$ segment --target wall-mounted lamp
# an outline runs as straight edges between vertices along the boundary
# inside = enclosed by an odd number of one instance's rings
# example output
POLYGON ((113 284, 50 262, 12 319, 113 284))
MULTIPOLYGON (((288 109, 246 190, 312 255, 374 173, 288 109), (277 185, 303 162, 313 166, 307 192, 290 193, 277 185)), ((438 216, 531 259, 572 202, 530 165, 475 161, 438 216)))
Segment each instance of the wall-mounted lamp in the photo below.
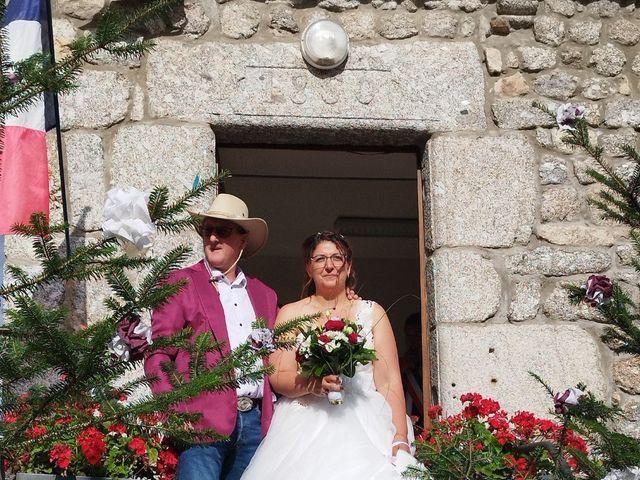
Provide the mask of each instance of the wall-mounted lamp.
POLYGON ((349 52, 349 38, 342 26, 335 22, 327 19, 322 19, 309 24, 302 33, 301 44, 301 50, 303 58, 312 66, 319 69, 330 69, 338 67, 347 59, 349 52))

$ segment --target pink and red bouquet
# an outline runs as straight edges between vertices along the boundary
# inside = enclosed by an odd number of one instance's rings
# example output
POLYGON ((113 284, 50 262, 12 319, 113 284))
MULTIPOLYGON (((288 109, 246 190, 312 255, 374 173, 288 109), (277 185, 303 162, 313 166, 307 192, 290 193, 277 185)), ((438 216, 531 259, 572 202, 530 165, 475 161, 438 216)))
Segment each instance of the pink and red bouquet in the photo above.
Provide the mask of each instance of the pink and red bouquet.
POLYGON ((579 467, 579 457, 589 454, 586 440, 560 423, 551 420, 539 418, 530 412, 520 411, 510 415, 495 401, 475 393, 467 393, 460 397, 463 407, 462 412, 442 418, 442 408, 436 404, 429 409, 429 416, 433 421, 431 428, 421 433, 417 439, 416 458, 426 466, 432 478, 444 479, 477 478, 506 478, 518 480, 532 479, 554 470, 560 461, 569 472, 576 473, 579 467), (553 457, 560 451, 560 458, 553 457))
POLYGON ((14 473, 49 473, 62 476, 85 475, 97 477, 130 478, 152 478, 158 480, 174 480, 178 457, 176 452, 168 445, 164 443, 161 432, 164 419, 157 415, 115 420, 107 418, 99 404, 82 405, 78 403, 50 406, 45 417, 33 411, 26 401, 15 410, 4 413, 4 431, 10 432, 12 426, 17 426, 35 416, 35 423, 16 439, 16 448, 5 452, 4 469, 14 473))
MULTIPOLYGON (((333 316, 327 311, 327 319, 323 326, 317 325, 298 334, 296 341, 296 357, 301 373, 307 377, 321 378, 327 375, 342 375, 348 377, 354 377, 357 365, 365 365, 376 359, 375 350, 366 347, 366 336, 359 325, 349 320, 333 316)), ((341 403, 338 399, 335 403, 341 403)))

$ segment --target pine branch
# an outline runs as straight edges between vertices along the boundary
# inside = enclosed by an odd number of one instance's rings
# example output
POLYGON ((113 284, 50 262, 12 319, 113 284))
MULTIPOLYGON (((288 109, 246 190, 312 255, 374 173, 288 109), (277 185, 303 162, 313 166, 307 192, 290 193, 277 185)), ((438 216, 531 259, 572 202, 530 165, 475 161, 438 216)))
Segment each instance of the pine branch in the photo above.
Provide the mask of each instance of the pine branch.
POLYGON ((138 8, 128 11, 119 5, 110 4, 104 12, 95 33, 86 35, 70 44, 71 53, 60 62, 52 63, 49 55, 37 54, 12 65, 17 74, 17 83, 3 82, 0 86, 0 112, 3 117, 25 111, 45 92, 66 93, 75 87, 75 80, 84 65, 96 51, 110 47, 118 55, 135 55, 143 52, 150 45, 137 43, 130 46, 112 45, 123 40, 126 34, 151 17, 169 12, 172 8, 182 3, 182 0, 153 0, 138 8))

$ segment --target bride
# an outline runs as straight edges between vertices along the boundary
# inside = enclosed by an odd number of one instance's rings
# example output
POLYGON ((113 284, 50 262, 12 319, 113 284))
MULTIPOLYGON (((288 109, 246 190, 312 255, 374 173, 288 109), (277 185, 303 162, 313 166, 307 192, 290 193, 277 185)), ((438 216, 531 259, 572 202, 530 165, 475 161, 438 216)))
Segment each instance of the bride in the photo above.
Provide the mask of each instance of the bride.
MULTIPOLYGON (((347 289, 356 287, 351 246, 341 234, 324 231, 309 237, 303 244, 307 278, 302 300, 283 306, 275 323, 285 322, 295 317, 329 311, 331 315, 352 320, 361 325, 367 336, 367 348, 375 348, 377 359, 371 364, 358 367, 354 378, 342 378, 331 374, 320 379, 306 378, 299 374, 294 350, 278 350, 269 358, 276 371, 269 377, 273 389, 280 394, 269 431, 244 474, 241 480, 262 480, 270 478, 285 480, 398 480, 402 478, 392 462, 398 451, 409 452, 408 426, 394 334, 385 311, 376 303, 362 300, 350 301, 347 297, 347 289), (326 397, 329 391, 343 391, 344 404, 331 406, 326 397)), ((316 321, 322 325, 328 319, 326 315, 316 321)))

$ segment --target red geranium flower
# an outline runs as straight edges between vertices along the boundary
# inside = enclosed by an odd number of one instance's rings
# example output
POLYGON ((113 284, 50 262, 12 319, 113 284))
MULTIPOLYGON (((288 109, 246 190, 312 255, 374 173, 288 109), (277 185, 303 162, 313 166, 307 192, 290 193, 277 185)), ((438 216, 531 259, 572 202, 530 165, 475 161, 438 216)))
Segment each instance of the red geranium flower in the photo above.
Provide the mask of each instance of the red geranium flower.
POLYGON ((5 424, 6 423, 15 423, 17 420, 17 414, 16 414, 13 412, 7 412, 4 417, 5 424))
POLYGON ((178 462, 178 457, 176 453, 171 450, 165 450, 159 453, 159 461, 160 461, 165 465, 176 467, 178 462))
POLYGON ((108 431, 122 434, 126 434, 127 433, 127 429, 125 425, 119 424, 113 424, 108 426, 108 431))
POLYGON ((64 416, 66 417, 62 417, 55 420, 55 424, 58 425, 63 425, 68 424, 72 422, 72 418, 69 416, 64 416))
POLYGON ((428 410, 428 414, 429 418, 434 419, 438 417, 438 416, 442 414, 442 407, 439 405, 431 405, 428 410))
POLYGON ((143 456, 146 452, 146 446, 145 442, 142 438, 138 437, 134 437, 128 444, 128 447, 135 452, 135 454, 139 456, 143 456))
POLYGON ((77 440, 83 453, 90 464, 95 465, 99 464, 106 450, 106 445, 104 439, 104 435, 94 427, 89 427, 84 430, 77 436, 77 440))
POLYGON ((42 436, 47 433, 47 429, 46 428, 39 425, 35 425, 25 431, 25 436, 31 439, 36 439, 42 436))
POLYGON ((176 468, 178 461, 178 456, 174 451, 170 450, 164 450, 159 453, 156 467, 159 474, 160 480, 173 480, 175 473, 176 468))
POLYGON ((72 454, 72 450, 68 445, 64 444, 55 444, 51 450, 49 456, 50 461, 56 465, 56 467, 66 470, 69 466, 71 462, 72 454))
POLYGON ((345 326, 345 322, 343 320, 339 319, 330 319, 325 323, 324 327, 326 330, 335 331, 341 331, 343 330, 345 326))

